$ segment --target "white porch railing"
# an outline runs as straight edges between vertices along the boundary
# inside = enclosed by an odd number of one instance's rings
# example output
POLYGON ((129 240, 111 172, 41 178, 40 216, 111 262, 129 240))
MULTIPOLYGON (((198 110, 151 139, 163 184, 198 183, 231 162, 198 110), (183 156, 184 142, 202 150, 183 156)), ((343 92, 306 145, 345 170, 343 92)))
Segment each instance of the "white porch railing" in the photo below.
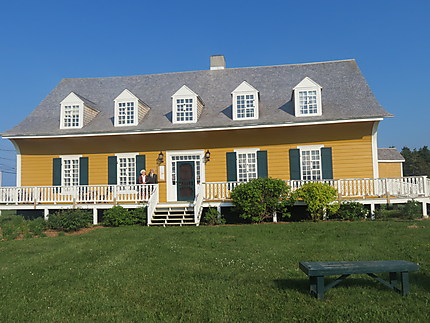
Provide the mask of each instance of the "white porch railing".
POLYGON ((133 202, 135 203, 148 202, 154 193, 158 194, 158 184, 136 184, 134 185, 87 185, 64 187, 66 186, 49 186, 27 187, 0 187, 0 204, 35 204, 48 203, 52 204, 63 203, 71 204, 88 203, 103 203, 101 202, 114 203, 133 202))
MULTIPOLYGON (((383 197, 401 197, 406 198, 425 197, 429 196, 430 180, 425 176, 415 176, 413 177, 387 178, 371 179, 350 179, 322 180, 318 182, 328 183, 337 190, 340 198, 354 198, 358 197, 362 198, 383 197)), ((204 183, 205 187, 205 194, 206 200, 223 200, 230 199, 230 192, 237 186, 243 182, 211 182, 209 183, 204 183)), ((290 180, 285 182, 295 191, 304 184, 312 181, 290 180)))

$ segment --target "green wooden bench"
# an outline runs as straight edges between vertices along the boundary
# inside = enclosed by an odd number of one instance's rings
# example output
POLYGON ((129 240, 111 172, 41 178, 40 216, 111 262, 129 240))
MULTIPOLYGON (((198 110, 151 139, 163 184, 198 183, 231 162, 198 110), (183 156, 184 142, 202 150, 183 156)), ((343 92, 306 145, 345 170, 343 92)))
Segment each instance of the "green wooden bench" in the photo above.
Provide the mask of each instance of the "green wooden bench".
POLYGON ((419 270, 419 266, 415 263, 399 260, 390 260, 386 261, 351 261, 329 262, 300 262, 299 267, 305 274, 309 276, 310 284, 310 291, 312 295, 319 299, 323 299, 326 291, 335 286, 352 274, 366 274, 388 287, 404 296, 409 293, 409 272, 419 270), (332 275, 341 275, 341 276, 325 286, 323 277, 332 275), (375 275, 378 273, 389 273, 389 282, 375 275), (398 277, 400 274, 401 290, 398 286, 398 277))

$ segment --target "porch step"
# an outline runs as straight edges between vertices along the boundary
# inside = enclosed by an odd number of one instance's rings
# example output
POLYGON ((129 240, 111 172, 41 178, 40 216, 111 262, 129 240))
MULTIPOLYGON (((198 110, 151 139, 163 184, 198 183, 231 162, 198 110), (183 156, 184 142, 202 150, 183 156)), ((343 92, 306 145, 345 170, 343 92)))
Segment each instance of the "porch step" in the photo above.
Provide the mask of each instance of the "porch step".
POLYGON ((157 226, 169 226, 197 225, 194 221, 194 207, 187 205, 170 205, 166 206, 160 205, 156 207, 153 217, 150 225, 157 226))

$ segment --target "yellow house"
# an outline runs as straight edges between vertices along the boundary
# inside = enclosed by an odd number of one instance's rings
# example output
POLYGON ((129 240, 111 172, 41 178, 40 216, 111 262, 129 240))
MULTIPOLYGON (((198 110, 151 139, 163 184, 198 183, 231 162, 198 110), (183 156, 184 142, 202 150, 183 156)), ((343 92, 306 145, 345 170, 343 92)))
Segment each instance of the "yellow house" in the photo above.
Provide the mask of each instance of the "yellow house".
POLYGON ((1 135, 13 142, 17 151, 17 185, 29 200, 34 199, 35 208, 51 203, 52 209, 63 203, 81 203, 102 208, 111 203, 127 203, 132 207, 146 200, 152 206, 148 212, 156 216, 165 213, 194 213, 194 224, 202 206, 214 201, 226 201, 229 191, 234 185, 259 177, 270 177, 293 181, 338 180, 343 179, 375 179, 389 172, 378 158, 377 131, 379 122, 390 115, 378 103, 354 60, 248 68, 226 68, 224 56, 212 56, 210 69, 201 71, 148 75, 75 79, 63 79, 29 116, 17 126, 1 135), (136 184, 141 169, 154 169, 158 176, 158 184, 143 187, 136 184), (39 187, 38 191, 27 191, 26 187, 39 187))

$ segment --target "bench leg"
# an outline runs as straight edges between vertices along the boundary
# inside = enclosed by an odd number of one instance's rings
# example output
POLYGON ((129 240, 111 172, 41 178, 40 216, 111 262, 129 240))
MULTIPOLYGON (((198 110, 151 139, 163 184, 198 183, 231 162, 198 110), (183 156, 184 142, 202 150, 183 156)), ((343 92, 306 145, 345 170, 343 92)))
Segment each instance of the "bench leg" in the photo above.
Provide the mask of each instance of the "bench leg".
POLYGON ((408 294, 409 292, 409 272, 401 272, 400 274, 401 278, 402 292, 402 296, 404 296, 408 294))
POLYGON ((392 288, 392 289, 396 290, 398 287, 397 288, 398 283, 397 278, 397 273, 395 272, 390 272, 389 275, 389 282, 392 288))
POLYGON ((310 281, 310 293, 319 299, 323 299, 324 297, 324 292, 325 288, 324 283, 324 276, 311 276, 309 277, 310 281))

